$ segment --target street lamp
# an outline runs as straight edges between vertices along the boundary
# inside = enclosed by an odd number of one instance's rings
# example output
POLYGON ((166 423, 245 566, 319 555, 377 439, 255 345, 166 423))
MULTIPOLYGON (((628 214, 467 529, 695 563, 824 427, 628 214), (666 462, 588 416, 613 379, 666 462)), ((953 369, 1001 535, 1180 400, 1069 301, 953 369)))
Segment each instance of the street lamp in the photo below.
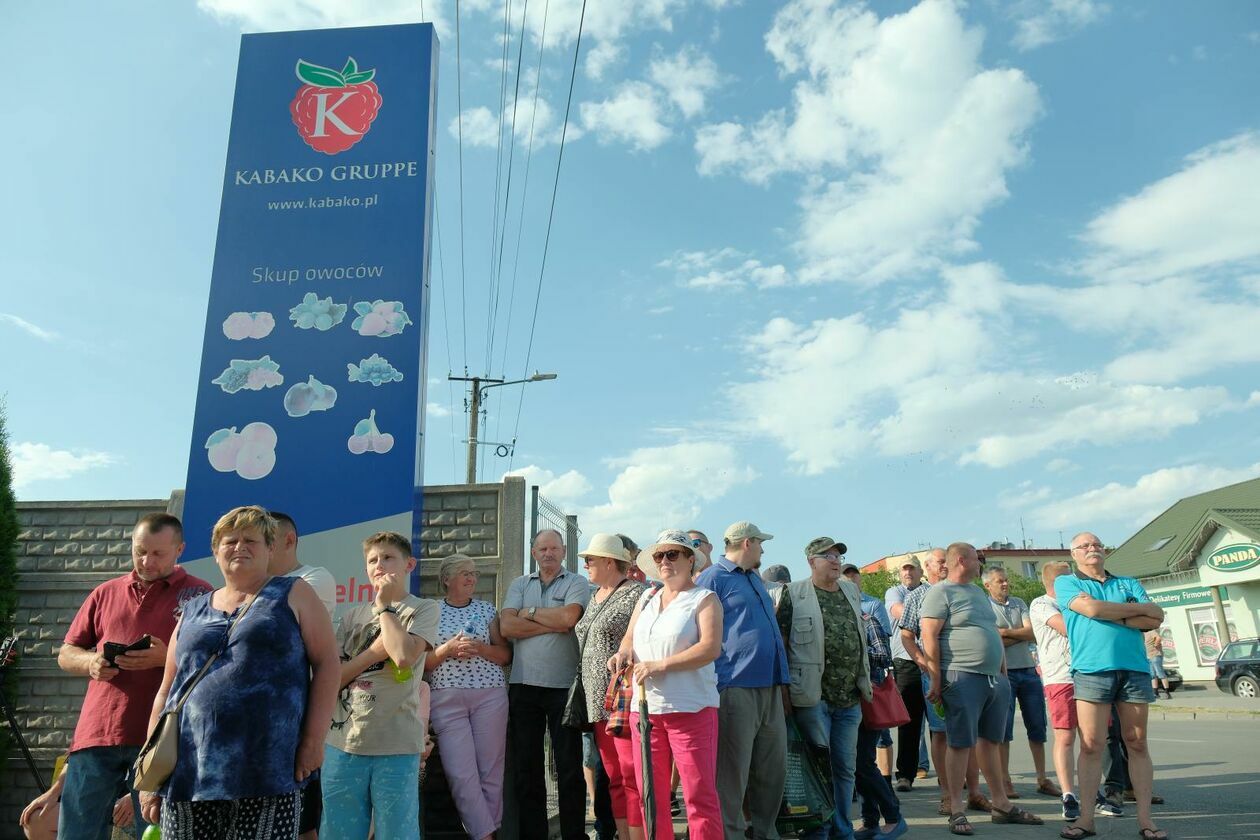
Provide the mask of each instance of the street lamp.
POLYGON ((476 484, 477 437, 481 402, 484 392, 494 387, 552 380, 559 376, 554 373, 537 373, 527 378, 508 381, 485 377, 460 377, 448 376, 449 381, 471 382, 472 399, 469 426, 467 462, 467 484, 476 484))

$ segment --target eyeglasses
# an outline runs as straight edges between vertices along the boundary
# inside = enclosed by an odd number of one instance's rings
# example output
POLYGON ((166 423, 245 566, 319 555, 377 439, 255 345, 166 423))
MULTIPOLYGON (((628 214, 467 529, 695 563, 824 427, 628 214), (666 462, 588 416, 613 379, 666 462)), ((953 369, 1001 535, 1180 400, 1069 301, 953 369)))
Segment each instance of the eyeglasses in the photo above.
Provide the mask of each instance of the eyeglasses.
POLYGON ((589 556, 583 558, 583 564, 588 567, 592 565, 595 561, 600 560, 606 560, 611 559, 595 556, 589 556))
POLYGON ((693 547, 699 547, 704 544, 705 544, 705 540, 698 538, 694 538, 690 541, 693 547))
POLYGON ((652 558, 655 563, 659 564, 664 560, 668 560, 672 562, 678 559, 684 552, 679 549, 673 549, 662 552, 657 552, 653 553, 652 558))
POLYGON ((1083 550, 1096 549, 1100 550, 1104 548, 1104 546, 1097 542, 1091 542, 1075 546, 1074 546, 1072 550, 1083 550))
POLYGON ((479 578, 481 572, 477 570, 461 570, 455 574, 462 576, 466 576, 474 578, 479 578))

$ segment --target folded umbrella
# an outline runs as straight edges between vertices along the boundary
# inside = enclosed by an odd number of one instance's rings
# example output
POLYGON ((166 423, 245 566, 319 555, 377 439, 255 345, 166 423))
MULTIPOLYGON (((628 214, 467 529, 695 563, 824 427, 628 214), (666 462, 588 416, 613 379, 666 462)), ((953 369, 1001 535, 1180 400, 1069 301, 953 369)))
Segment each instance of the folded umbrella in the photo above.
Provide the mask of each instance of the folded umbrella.
POLYGON ((656 840, 656 813, 652 753, 650 737, 652 726, 649 716, 645 690, 641 689, 639 704, 639 717, 638 726, 641 742, 641 756, 643 771, 640 787, 642 805, 644 812, 644 828, 646 840, 656 840))

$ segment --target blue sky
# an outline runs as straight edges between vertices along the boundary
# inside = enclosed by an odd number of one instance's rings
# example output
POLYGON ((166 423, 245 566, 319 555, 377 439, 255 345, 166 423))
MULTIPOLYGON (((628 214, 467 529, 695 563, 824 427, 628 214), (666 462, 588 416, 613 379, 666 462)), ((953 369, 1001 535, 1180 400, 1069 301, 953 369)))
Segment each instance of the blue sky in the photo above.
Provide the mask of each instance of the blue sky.
MULTIPOLYGON (((1067 0, 1001 3, 658 0, 634 4, 589 0, 529 371, 556 371, 558 381, 528 385, 518 428, 519 387, 490 391, 485 438, 519 442, 511 460, 483 452, 483 479, 521 470, 592 530, 624 530, 643 542, 664 526, 703 527, 712 537, 740 518, 778 535, 766 558, 803 571, 802 545, 821 533, 845 540, 855 561, 958 539, 1021 541, 1053 546, 1085 527, 1116 544, 1177 497, 1260 475, 1260 92, 1260 8, 1244 2, 1178 5, 1067 0)), ((418 21, 420 2, 207 0, 77 6, 5 4, 0 49, 23 79, 0 144, 10 163, 0 215, 0 353, 20 499, 158 498, 183 485, 240 32, 418 21)), ((513 0, 503 121, 503 4, 474 0, 461 4, 465 248, 461 299, 455 5, 423 3, 441 38, 437 196, 441 245, 433 264, 426 478, 432 484, 463 480, 464 394, 443 380, 449 371, 522 377, 581 0, 513 0), (486 353, 498 138, 514 166, 492 356, 486 353), (508 130, 523 11, 525 36, 515 145, 508 130), (535 131, 526 192, 520 201, 531 116, 535 131)))

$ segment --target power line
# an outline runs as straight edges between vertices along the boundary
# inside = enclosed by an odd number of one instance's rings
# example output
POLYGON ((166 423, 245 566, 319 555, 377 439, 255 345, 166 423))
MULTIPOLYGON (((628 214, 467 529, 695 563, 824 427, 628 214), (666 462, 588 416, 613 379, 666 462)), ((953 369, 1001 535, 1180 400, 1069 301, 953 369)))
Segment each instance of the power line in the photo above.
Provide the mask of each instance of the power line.
POLYGON ((509 139, 509 152, 507 168, 507 181, 503 204, 503 222, 499 229, 498 255, 497 266, 492 267, 494 271, 494 291, 493 310, 490 322, 490 341, 487 357, 487 373, 492 365, 495 333, 497 328, 497 321, 502 279, 503 248, 510 205, 514 159, 516 116, 519 97, 520 78, 525 38, 525 27, 528 9, 528 0, 525 0, 523 7, 513 101, 513 107, 509 139))
MULTIPOLYGON (((555 174, 540 268, 524 370, 528 373, 534 339, 552 227, 559 179, 562 164, 573 95, 587 0, 583 0, 575 45, 572 68, 555 174)), ((525 389, 522 389, 512 440, 516 440, 523 405, 525 389)), ((509 463, 509 472, 512 468, 513 448, 509 463)))
POLYGON ((464 219, 464 186, 463 163, 462 118, 462 78, 460 20, 460 0, 456 0, 455 8, 456 14, 457 80, 457 114, 459 158, 460 228, 460 263, 462 318, 463 360, 465 374, 468 370, 466 278, 465 265, 466 261, 464 219))
POLYGON ((500 99, 500 109, 497 122, 496 174, 492 212, 492 221, 491 234, 489 238, 486 333, 485 338, 485 375, 490 376, 493 340, 493 329, 492 324, 494 301, 496 296, 494 271, 495 257, 495 242, 497 238, 500 191, 502 176, 503 118, 506 106, 507 72, 510 38, 510 15, 512 0, 507 0, 504 4, 504 18, 502 44, 500 99))

